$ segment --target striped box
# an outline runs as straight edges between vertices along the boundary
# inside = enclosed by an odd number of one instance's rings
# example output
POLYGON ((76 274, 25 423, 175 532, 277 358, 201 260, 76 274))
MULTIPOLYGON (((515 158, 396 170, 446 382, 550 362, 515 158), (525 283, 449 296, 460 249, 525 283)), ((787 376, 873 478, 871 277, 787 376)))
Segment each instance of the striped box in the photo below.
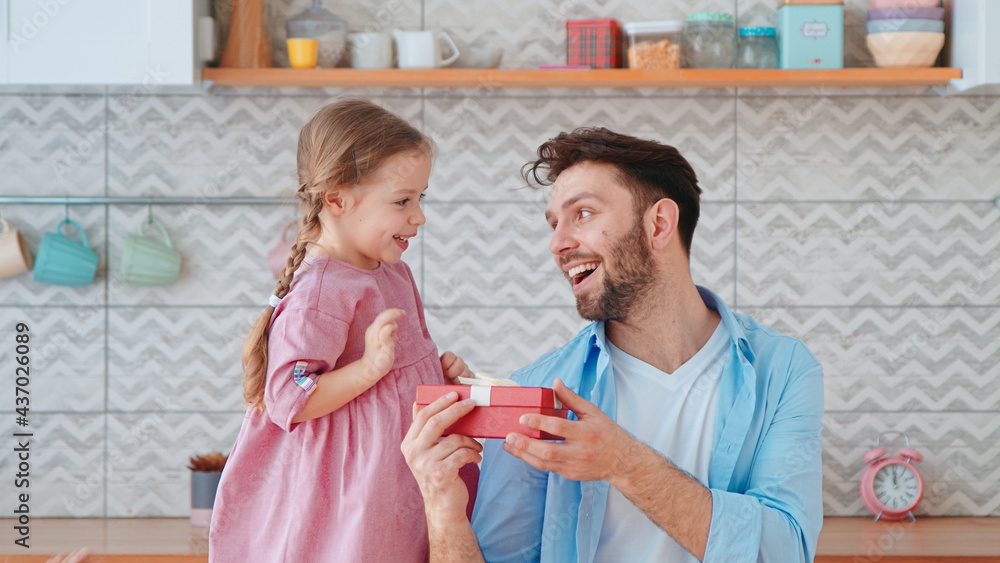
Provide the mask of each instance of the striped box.
POLYGON ((622 68, 622 34, 620 22, 612 19, 592 19, 590 20, 567 20, 566 25, 566 65, 575 65, 588 66, 592 68, 622 68))

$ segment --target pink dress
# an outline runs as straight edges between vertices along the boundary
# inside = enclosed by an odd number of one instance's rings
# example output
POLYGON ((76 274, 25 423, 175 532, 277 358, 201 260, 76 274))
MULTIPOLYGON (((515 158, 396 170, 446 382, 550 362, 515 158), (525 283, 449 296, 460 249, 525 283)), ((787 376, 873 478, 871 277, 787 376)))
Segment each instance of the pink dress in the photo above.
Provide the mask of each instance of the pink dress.
MULTIPOLYGON (((426 329, 422 306, 411 272, 403 262, 366 271, 329 257, 308 257, 295 274, 291 288, 272 315, 269 334, 265 410, 261 418, 248 411, 220 481, 211 522, 209 560, 213 562, 360 562, 403 563, 426 561, 427 541, 421 494, 399 448, 411 421, 416 385, 444 383, 437 350, 426 329), (365 331, 379 313, 394 306, 407 312, 398 325, 395 362, 390 373, 347 405, 323 417, 293 424, 291 420, 305 405, 311 383, 320 375, 363 357, 365 331), (298 362, 306 362, 304 377, 292 374, 298 362)), ((473 500, 479 471, 473 463, 462 469, 473 500)))

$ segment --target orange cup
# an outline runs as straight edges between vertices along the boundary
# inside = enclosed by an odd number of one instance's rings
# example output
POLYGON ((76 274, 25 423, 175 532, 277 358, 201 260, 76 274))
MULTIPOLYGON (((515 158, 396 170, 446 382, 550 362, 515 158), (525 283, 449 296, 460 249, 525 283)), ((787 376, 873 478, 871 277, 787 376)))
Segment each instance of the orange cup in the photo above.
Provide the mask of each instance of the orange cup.
POLYGON ((287 42, 289 59, 290 63, 293 68, 316 68, 318 49, 318 40, 314 39, 300 38, 288 38, 287 42))

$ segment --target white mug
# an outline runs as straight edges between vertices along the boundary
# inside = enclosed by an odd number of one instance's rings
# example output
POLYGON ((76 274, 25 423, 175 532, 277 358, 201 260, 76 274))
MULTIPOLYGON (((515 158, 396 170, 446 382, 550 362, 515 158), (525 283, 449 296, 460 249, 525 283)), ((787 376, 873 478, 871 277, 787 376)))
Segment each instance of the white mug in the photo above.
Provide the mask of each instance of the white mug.
POLYGON ((398 67, 402 69, 422 69, 437 68, 449 65, 459 58, 459 51, 452 39, 445 32, 421 31, 410 31, 394 30, 393 35, 396 41, 398 62, 398 67), (452 55, 446 59, 442 59, 441 44, 442 39, 446 42, 452 51, 452 55))
POLYGON ((385 69, 393 67, 392 38, 388 33, 375 33, 353 33, 348 35, 348 40, 350 47, 350 62, 352 68, 361 69, 385 69))

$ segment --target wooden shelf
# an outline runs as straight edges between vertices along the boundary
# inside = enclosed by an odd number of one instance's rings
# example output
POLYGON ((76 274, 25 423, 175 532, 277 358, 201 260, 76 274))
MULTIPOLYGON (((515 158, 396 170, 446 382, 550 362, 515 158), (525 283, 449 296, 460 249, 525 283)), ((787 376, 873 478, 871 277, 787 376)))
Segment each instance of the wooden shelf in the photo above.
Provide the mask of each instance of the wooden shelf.
POLYGON ((857 563, 861 561, 877 561, 881 563, 989 563, 1000 562, 1000 518, 976 517, 917 517, 916 522, 906 520, 894 522, 886 521, 873 522, 873 518, 827 517, 824 521, 817 548, 816 563, 857 563))
POLYGON ((812 87, 922 87, 947 85, 950 79, 961 79, 961 69, 947 68, 884 69, 876 68, 853 68, 834 70, 721 69, 717 70, 685 69, 670 71, 649 71, 622 69, 561 70, 495 69, 371 70, 349 69, 294 69, 280 68, 258 69, 211 68, 203 70, 203 79, 217 86, 296 87, 493 88, 738 88, 778 87, 787 88, 812 87))

